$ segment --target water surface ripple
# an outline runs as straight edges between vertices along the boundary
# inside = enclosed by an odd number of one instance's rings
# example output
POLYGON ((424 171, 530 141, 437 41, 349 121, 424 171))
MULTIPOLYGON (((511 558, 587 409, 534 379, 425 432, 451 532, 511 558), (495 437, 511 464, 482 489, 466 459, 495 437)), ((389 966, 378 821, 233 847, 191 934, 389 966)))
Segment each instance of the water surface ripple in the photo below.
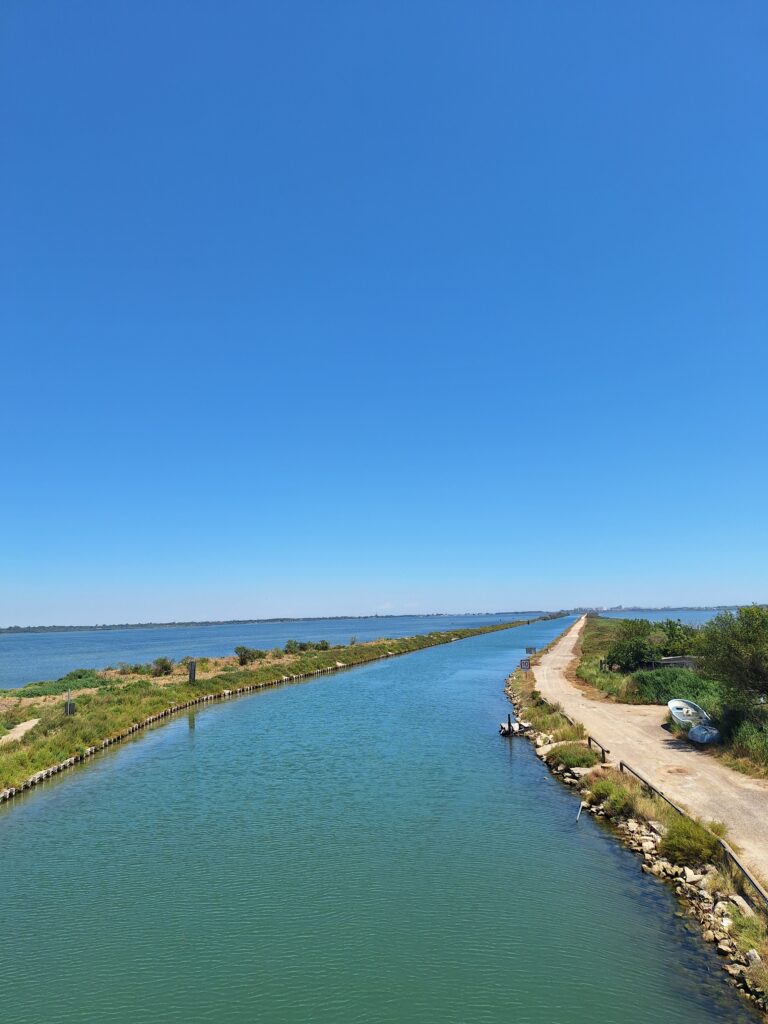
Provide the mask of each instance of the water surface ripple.
POLYGON ((0 869, 3 876, 0 951, 6 971, 1 1010, 5 1024, 113 1024, 289 1022, 502 1022, 521 1024, 704 1024, 755 1019, 721 980, 708 951, 673 915, 675 905, 664 887, 639 873, 638 862, 588 819, 575 824, 575 798, 548 775, 526 743, 501 741, 495 729, 506 708, 500 687, 525 644, 543 645, 564 626, 547 622, 440 647, 311 682, 238 699, 180 717, 48 783, 0 812, 0 869))

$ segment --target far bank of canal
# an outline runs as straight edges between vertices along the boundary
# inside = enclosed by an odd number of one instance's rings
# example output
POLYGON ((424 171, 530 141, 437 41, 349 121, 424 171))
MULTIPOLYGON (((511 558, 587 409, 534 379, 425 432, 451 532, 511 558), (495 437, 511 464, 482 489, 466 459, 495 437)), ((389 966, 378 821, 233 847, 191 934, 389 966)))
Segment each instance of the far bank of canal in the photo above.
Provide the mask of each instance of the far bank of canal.
POLYGON ((756 1019, 723 982, 709 952, 674 916, 674 897, 639 871, 636 859, 587 819, 574 826, 575 800, 548 773, 528 745, 502 742, 495 731, 507 708, 502 683, 529 643, 541 648, 574 620, 558 620, 494 633, 192 712, 134 740, 0 809, 0 868, 4 882, 0 955, 8 970, 2 998, 3 1019, 31 1024, 239 1022, 447 1022, 515 1020, 524 1024, 744 1023, 756 1019))

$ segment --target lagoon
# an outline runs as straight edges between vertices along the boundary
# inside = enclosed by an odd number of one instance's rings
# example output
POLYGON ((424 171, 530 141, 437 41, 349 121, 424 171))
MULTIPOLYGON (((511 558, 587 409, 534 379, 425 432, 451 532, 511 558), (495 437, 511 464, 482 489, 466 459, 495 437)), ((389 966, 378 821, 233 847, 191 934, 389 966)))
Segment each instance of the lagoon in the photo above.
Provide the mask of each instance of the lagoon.
POLYGON ((528 743, 501 740, 495 730, 507 710, 502 681, 529 644, 541 647, 574 621, 570 618, 489 634, 190 712, 101 755, 0 809, 3 922, 0 954, 10 971, 3 992, 3 1019, 31 1024, 189 1024, 408 1022, 432 1024, 515 1020, 519 1024, 747 1023, 755 1018, 723 982, 711 952, 674 917, 675 901, 658 882, 641 874, 637 860, 588 816, 575 824, 576 799, 541 766, 528 743))
POLYGON ((21 686, 30 682, 58 678, 75 669, 115 667, 120 662, 147 663, 161 656, 173 658, 232 655, 236 645, 267 649, 284 645, 287 640, 327 640, 332 644, 347 644, 353 635, 362 642, 383 637, 400 637, 461 628, 470 628, 538 616, 541 612, 512 612, 480 615, 417 615, 286 620, 182 626, 157 626, 41 633, 0 633, 0 690, 21 686))

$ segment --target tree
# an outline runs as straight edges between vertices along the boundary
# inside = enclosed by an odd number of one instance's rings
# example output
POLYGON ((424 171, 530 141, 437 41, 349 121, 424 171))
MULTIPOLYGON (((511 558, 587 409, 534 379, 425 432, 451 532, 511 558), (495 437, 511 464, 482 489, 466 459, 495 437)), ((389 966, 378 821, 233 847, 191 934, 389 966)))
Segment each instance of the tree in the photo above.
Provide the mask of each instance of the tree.
POLYGON ((300 649, 300 644, 295 640, 291 639, 286 642, 284 649, 286 653, 290 654, 294 654, 299 653, 300 649))
POLYGON ((627 673, 635 671, 647 663, 657 661, 660 655, 659 649, 647 639, 639 636, 624 640, 619 640, 607 651, 606 660, 609 666, 615 666, 619 671, 627 673))
POLYGON ((626 619, 622 620, 618 631, 619 641, 631 641, 639 639, 648 639, 652 631, 652 623, 646 619, 639 618, 637 619, 626 619))
POLYGON ((721 612, 700 629, 697 644, 699 660, 698 667, 703 675, 720 681, 728 692, 729 700, 736 704, 750 704, 768 694, 768 607, 754 605, 738 609, 735 615, 730 612, 721 612))
POLYGON ((691 653, 694 648, 698 632, 694 627, 683 623, 679 620, 667 619, 658 624, 658 629, 664 634, 663 647, 663 654, 670 656, 682 656, 691 653))

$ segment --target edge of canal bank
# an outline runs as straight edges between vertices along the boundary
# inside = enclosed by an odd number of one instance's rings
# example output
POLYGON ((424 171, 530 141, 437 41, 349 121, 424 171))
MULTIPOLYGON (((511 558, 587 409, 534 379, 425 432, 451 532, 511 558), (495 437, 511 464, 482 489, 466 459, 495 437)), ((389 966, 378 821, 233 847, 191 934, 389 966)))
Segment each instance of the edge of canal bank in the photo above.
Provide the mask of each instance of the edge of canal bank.
MULTIPOLYGON (((507 678, 504 691, 513 706, 518 724, 525 723, 517 734, 534 742, 537 755, 558 779, 578 792, 581 798, 575 822, 585 810, 610 828, 612 836, 642 858, 641 870, 672 887, 686 917, 695 921, 703 940, 717 950, 728 982, 768 1020, 768 969, 764 960, 768 951, 768 922, 762 886, 749 886, 751 880, 723 840, 703 824, 670 802, 642 777, 621 761, 618 769, 606 759, 610 752, 599 746, 601 754, 597 755, 582 724, 566 716, 559 705, 550 704, 536 689, 532 674, 516 668, 507 678), (626 767, 634 778, 621 773, 626 767)), ((531 657, 535 663, 579 624, 575 623, 531 657)))
MULTIPOLYGON (((41 760, 44 766, 21 778, 19 782, 0 789, 0 803, 7 802, 103 751, 154 725, 163 724, 174 715, 191 708, 270 688, 297 683, 324 675, 330 675, 375 662, 454 642, 557 617, 552 615, 476 628, 455 630, 402 638, 389 638, 345 648, 334 648, 316 655, 317 667, 291 672, 290 662, 269 678, 258 678, 257 672, 246 670, 235 674, 223 675, 203 681, 209 692, 199 693, 199 684, 190 683, 173 689, 159 686, 151 688, 151 697, 155 704, 150 713, 138 715, 132 706, 127 719, 125 709, 116 697, 112 705, 103 693, 92 699, 104 701, 103 713, 100 719, 112 717, 114 727, 106 735, 102 721, 100 738, 84 737, 77 730, 77 715, 66 718, 63 702, 52 715, 58 716, 52 726, 59 724, 61 731, 69 728, 69 738, 60 741, 69 745, 69 755, 50 764, 50 759, 41 760)), ((34 734, 30 732, 19 743, 32 743, 34 734)), ((25 750, 14 745, 17 752, 25 750)))

